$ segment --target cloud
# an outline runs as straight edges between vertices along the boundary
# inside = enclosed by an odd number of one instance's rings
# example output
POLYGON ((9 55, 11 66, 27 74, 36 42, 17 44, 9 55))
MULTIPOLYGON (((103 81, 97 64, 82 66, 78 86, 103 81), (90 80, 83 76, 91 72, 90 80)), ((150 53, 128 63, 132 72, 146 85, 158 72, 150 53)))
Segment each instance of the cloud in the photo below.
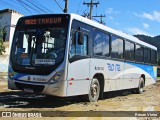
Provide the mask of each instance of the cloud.
POLYGON ((106 17, 111 20, 115 19, 111 16, 106 17))
POLYGON ((107 8, 106 13, 108 14, 112 14, 113 12, 113 8, 107 8))
POLYGON ((149 28, 150 25, 146 23, 143 23, 143 26, 145 29, 149 28))
POLYGON ((108 14, 107 17, 107 19, 112 20, 115 18, 113 16, 120 13, 119 11, 116 11, 112 8, 107 8, 106 10, 106 14, 108 14))
POLYGON ((160 22, 160 11, 155 11, 151 13, 145 13, 145 12, 141 14, 135 13, 134 14, 135 16, 145 18, 149 20, 160 22))
POLYGON ((152 37, 153 35, 150 34, 145 31, 142 30, 138 28, 132 27, 133 28, 128 28, 128 31, 134 35, 138 34, 150 36, 152 37))
POLYGON ((112 8, 107 8, 106 13, 107 14, 119 14, 121 12, 117 11, 116 11, 112 8))

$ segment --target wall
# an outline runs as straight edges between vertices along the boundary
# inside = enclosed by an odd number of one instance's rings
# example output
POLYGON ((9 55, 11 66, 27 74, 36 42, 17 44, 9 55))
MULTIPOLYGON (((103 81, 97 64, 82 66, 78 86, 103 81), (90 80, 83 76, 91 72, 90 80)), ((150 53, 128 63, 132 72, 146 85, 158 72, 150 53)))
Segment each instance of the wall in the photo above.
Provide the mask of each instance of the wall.
POLYGON ((7 12, 3 13, 1 13, 0 16, 0 25, 1 27, 6 29, 7 33, 6 38, 7 41, 9 41, 9 34, 10 36, 9 32, 10 34, 10 29, 11 17, 11 13, 7 12))
POLYGON ((23 16, 23 15, 17 12, 13 11, 12 10, 11 19, 11 23, 10 30, 9 43, 9 48, 11 48, 12 41, 15 29, 15 27, 19 18, 23 16))
POLYGON ((0 62, 1 60, 0 65, 0 73, 7 72, 8 70, 8 65, 9 59, 9 55, 1 55, 0 58, 0 62))
POLYGON ((5 50, 6 52, 2 54, 4 55, 0 55, 0 73, 4 73, 8 71, 9 55, 10 51, 9 50, 9 42, 5 42, 4 44, 6 48, 5 50))
MULTIPOLYGON (((0 16, 0 25, 1 27, 6 29, 7 30, 7 34, 6 39, 8 41, 4 42, 4 43, 6 47, 5 51, 7 51, 2 55, 0 55, 0 76, 2 72, 3 73, 6 73, 8 70, 9 57, 10 51, 11 46, 14 33, 15 29, 15 27, 19 18, 23 16, 23 15, 13 10, 3 10, 1 11, 0 16), (3 11, 5 11, 5 12, 1 12, 3 11)), ((3 32, 1 31, 0 31, 1 33, 3 32)), ((2 37, 1 35, 0 37, 2 37)))

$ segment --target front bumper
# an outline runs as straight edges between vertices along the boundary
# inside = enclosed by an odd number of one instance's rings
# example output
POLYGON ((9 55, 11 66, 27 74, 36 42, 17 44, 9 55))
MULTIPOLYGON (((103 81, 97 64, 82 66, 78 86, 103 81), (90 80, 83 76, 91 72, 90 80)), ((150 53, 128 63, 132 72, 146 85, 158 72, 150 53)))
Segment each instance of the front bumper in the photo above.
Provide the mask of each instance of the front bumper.
POLYGON ((28 88, 28 91, 26 92, 32 91, 32 93, 46 94, 49 95, 64 97, 68 94, 66 94, 67 89, 64 88, 67 88, 67 81, 63 80, 61 80, 58 82, 54 84, 44 83, 33 82, 29 82, 17 80, 12 79, 8 78, 8 88, 12 90, 19 90, 26 91, 28 88))

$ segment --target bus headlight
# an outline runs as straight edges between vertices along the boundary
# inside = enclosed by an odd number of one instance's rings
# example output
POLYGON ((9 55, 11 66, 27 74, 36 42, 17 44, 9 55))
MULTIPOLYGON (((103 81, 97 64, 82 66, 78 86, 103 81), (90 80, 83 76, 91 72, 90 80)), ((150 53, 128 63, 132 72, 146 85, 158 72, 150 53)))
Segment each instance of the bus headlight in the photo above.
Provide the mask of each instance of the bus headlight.
POLYGON ((51 79, 49 82, 50 84, 54 84, 57 83, 63 72, 63 70, 57 72, 56 73, 51 79))

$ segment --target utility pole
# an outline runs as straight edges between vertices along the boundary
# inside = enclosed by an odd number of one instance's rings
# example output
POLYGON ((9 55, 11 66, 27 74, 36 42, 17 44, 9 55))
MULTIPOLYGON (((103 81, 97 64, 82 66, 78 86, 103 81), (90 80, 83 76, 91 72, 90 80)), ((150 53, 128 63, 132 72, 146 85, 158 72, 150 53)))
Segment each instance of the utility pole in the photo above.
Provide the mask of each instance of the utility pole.
POLYGON ((101 3, 97 2, 98 3, 93 2, 93 0, 90 1, 92 2, 88 3, 85 2, 82 4, 90 6, 90 11, 89 18, 92 19, 92 15, 93 5, 97 5, 96 6, 101 3))
POLYGON ((67 13, 68 11, 68 0, 64 0, 65 2, 65 7, 63 11, 65 12, 63 13, 67 13))
POLYGON ((101 14, 100 16, 91 16, 94 17, 99 17, 100 19, 100 23, 103 24, 103 19, 102 21, 103 17, 104 17, 106 16, 101 14))

